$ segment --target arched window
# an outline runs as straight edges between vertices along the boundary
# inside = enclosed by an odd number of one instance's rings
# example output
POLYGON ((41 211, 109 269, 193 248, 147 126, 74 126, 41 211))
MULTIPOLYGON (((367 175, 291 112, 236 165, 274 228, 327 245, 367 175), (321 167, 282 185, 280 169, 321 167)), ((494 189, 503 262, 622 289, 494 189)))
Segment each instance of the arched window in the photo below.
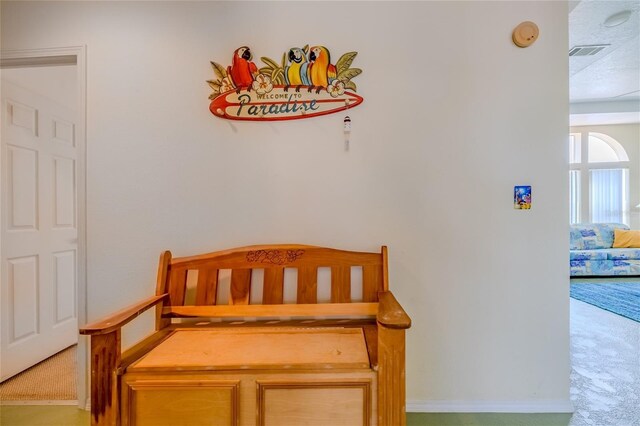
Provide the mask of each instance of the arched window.
POLYGON ((570 134, 570 223, 589 222, 597 223, 606 222, 629 223, 629 158, 622 145, 613 138, 605 134, 593 132, 583 132, 570 134))
POLYGON ((629 161, 629 159, 624 149, 620 143, 608 135, 593 132, 589 132, 588 137, 588 163, 614 162, 629 161))

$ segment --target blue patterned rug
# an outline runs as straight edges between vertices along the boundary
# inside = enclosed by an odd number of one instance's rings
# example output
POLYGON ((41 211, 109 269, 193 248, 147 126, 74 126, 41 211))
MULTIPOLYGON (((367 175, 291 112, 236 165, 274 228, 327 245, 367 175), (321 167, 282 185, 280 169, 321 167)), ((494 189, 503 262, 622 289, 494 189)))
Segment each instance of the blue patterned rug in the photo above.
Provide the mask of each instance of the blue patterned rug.
POLYGON ((570 296, 575 299, 582 301, 627 318, 640 322, 640 282, 608 282, 586 283, 582 282, 574 283, 570 283, 570 296))

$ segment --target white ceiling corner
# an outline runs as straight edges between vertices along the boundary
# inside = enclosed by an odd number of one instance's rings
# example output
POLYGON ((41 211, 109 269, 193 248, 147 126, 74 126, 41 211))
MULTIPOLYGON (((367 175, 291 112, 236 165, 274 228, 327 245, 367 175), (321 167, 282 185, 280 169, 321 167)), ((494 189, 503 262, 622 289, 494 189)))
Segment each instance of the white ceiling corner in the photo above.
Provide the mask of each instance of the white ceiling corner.
POLYGON ((571 121, 574 126, 574 120, 586 120, 591 124, 611 124, 633 120, 640 123, 640 1, 604 1, 585 0, 569 3, 569 49, 577 45, 587 45, 608 44, 609 46, 594 56, 569 57, 570 79, 570 99, 572 107, 571 121), (633 11, 628 21, 620 25, 608 28, 603 24, 608 17, 625 10, 633 11), (572 113, 576 104, 589 104, 591 108, 597 105, 604 107, 599 111, 592 111, 593 117, 588 117, 588 112, 572 113), (605 106, 607 102, 618 102, 616 109, 622 104, 618 101, 624 101, 627 111, 613 111, 605 106), (610 121, 606 123, 593 123, 593 120, 610 121))

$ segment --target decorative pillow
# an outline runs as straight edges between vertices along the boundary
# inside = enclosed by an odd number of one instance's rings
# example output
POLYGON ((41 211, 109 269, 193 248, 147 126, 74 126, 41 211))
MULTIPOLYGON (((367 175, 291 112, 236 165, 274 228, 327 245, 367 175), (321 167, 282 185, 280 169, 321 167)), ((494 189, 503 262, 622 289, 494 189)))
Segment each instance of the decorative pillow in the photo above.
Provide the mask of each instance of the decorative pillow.
POLYGON ((613 248, 640 248, 640 231, 636 230, 628 230, 614 229, 614 239, 613 248))

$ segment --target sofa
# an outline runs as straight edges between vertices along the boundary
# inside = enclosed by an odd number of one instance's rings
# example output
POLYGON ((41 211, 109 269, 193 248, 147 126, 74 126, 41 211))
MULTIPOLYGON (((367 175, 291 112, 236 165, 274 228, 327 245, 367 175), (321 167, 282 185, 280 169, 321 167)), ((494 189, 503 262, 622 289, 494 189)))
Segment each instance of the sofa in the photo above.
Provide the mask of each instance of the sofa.
POLYGON ((593 224, 578 224, 570 226, 570 277, 599 276, 640 276, 640 248, 612 248, 614 241, 614 229, 630 230, 627 225, 614 223, 595 223, 593 224))

